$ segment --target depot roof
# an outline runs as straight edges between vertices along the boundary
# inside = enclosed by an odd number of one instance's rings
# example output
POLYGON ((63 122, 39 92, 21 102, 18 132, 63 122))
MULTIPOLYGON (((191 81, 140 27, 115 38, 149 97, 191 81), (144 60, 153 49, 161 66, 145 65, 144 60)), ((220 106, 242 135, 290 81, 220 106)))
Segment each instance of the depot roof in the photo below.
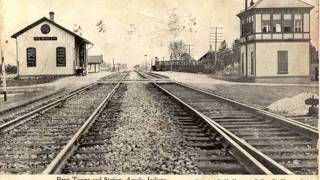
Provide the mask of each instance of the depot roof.
POLYGON ((248 8, 248 9, 261 8, 312 8, 313 6, 307 3, 300 0, 258 0, 254 5, 248 8))
POLYGON ((16 38, 20 35, 34 27, 43 22, 47 22, 61 29, 74 36, 78 39, 82 40, 88 44, 94 44, 92 43, 86 39, 80 36, 64 27, 49 19, 45 17, 42 18, 27 26, 21 30, 11 36, 12 38, 16 38))

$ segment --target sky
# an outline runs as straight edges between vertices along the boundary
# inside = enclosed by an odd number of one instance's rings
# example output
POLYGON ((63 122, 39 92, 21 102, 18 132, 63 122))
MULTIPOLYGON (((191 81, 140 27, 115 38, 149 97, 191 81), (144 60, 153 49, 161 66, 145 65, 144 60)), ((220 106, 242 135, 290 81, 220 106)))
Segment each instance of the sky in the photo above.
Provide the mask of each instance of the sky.
MULTIPOLYGON (((42 17, 49 17, 49 11, 55 11, 55 22, 73 31, 75 24, 81 25, 82 36, 95 44, 89 51, 89 55, 94 55, 103 54, 105 62, 112 62, 113 57, 117 63, 126 63, 131 67, 146 61, 150 62, 152 58, 157 57, 167 59, 169 55, 168 46, 171 41, 177 40, 181 40, 186 44, 191 44, 192 55, 197 59, 210 49, 209 40, 210 27, 218 26, 224 29, 219 29, 230 48, 234 39, 239 38, 240 30, 239 20, 236 15, 244 8, 244 0, 0 0, 0 35, 3 46, 6 63, 12 64, 16 64, 15 55, 15 40, 10 37, 13 34, 42 17), (101 20, 104 27, 104 32, 98 32, 97 23, 101 20), (171 29, 175 27, 171 22, 176 22, 180 27, 184 26, 186 28, 175 31, 171 29), (3 43, 8 40, 7 44, 3 43)), ((317 7, 312 10, 311 23, 312 43, 317 44, 319 29, 318 31, 317 7)), ((317 5, 317 0, 303 0, 316 7, 317 5)))

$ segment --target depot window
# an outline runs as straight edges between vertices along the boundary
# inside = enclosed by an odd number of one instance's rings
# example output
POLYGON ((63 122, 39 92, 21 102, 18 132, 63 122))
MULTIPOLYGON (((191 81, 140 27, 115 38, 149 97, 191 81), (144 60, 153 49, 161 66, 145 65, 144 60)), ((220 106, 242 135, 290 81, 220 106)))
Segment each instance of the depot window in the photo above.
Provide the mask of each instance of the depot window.
POLYGON ((281 14, 274 14, 273 16, 272 27, 273 27, 272 31, 275 32, 281 32, 282 27, 281 24, 281 14))
POLYGON ((57 47, 56 50, 56 66, 59 67, 65 67, 66 65, 66 48, 64 47, 57 47))
POLYGON ((294 28, 295 32, 302 32, 302 15, 300 14, 295 14, 294 17, 294 28))
POLYGON ((254 52, 251 52, 251 75, 254 75, 255 73, 255 65, 254 56, 254 52))
POLYGON ((288 51, 278 51, 278 74, 288 74, 288 51))
POLYGON ((283 22, 284 26, 283 28, 284 32, 292 32, 292 15, 290 14, 285 14, 284 17, 284 24, 283 22))
POLYGON ((27 67, 36 67, 36 48, 32 47, 28 47, 26 50, 27 58, 27 67))
POLYGON ((262 32, 267 33, 265 32, 270 32, 271 28, 270 27, 271 20, 270 22, 270 14, 263 14, 262 17, 262 32))

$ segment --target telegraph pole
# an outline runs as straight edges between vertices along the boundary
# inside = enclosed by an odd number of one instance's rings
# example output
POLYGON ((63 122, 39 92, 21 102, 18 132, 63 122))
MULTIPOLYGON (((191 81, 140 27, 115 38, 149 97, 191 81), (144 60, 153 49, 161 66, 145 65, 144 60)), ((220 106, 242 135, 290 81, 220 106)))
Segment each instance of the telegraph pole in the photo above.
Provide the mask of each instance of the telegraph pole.
POLYGON ((224 28, 220 27, 214 26, 216 27, 210 27, 209 40, 210 47, 213 42, 214 44, 214 45, 215 63, 214 61, 215 68, 217 64, 217 52, 218 42, 222 42, 223 40, 223 33, 221 32, 219 32, 219 30, 222 31, 223 29, 224 28))
POLYGON ((188 48, 185 49, 185 52, 186 50, 189 55, 190 59, 190 61, 192 56, 193 50, 191 47, 195 46, 192 44, 188 44, 184 46, 188 48))
POLYGON ((214 45, 215 53, 215 65, 216 67, 217 59, 217 27, 215 27, 215 47, 214 45))
POLYGON ((187 50, 190 57, 191 57, 191 51, 192 51, 191 47, 195 45, 190 44, 186 44, 188 45, 184 45, 188 47, 187 50))
POLYGON ((0 40, 1 52, 1 56, 2 72, 2 81, 3 91, 4 97, 4 101, 7 101, 7 94, 6 79, 6 74, 5 65, 4 58, 3 49, 1 41, 0 40))

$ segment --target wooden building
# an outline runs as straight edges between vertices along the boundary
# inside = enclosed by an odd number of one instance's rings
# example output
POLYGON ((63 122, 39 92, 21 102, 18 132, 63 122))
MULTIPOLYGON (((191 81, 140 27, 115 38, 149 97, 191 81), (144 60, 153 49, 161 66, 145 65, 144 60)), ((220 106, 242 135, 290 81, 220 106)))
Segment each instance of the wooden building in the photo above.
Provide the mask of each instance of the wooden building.
POLYGON ((204 73, 214 73, 216 68, 215 65, 216 67, 215 58, 215 52, 210 50, 201 57, 199 58, 198 63, 199 64, 203 65, 204 69, 204 73))
POLYGON ((50 11, 50 19, 44 17, 27 26, 10 37, 17 39, 16 40, 16 57, 18 69, 18 76, 48 76, 69 75, 73 75, 80 72, 85 72, 87 64, 88 47, 93 45, 91 42, 58 24, 54 20, 54 13, 50 11))
POLYGON ((94 73, 101 72, 101 65, 103 62, 103 55, 92 55, 91 57, 91 54, 88 58, 88 67, 87 71, 90 73, 94 73))
POLYGON ((198 63, 200 64, 211 65, 215 65, 215 55, 214 51, 208 51, 208 52, 203 55, 203 56, 199 58, 198 63))
POLYGON ((300 0, 259 0, 255 2, 251 1, 249 6, 247 0, 246 1, 245 10, 239 13, 241 34, 240 38, 240 56, 241 76, 247 78, 252 78, 258 81, 262 79, 266 80, 275 81, 278 79, 282 79, 286 82, 297 81, 304 81, 309 79, 310 67, 309 53, 310 45, 310 12, 313 6, 300 0))

